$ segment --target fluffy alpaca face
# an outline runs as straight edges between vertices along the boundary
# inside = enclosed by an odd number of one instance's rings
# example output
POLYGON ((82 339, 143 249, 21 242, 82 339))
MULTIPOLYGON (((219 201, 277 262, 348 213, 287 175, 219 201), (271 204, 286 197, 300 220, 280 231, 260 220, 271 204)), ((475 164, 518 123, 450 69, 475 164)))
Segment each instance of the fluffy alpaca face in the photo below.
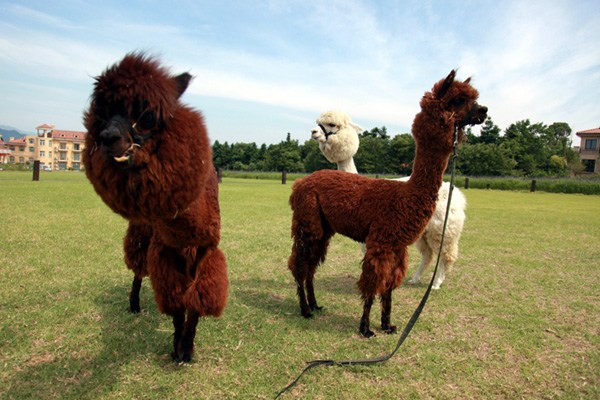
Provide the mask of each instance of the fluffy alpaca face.
MULTIPOLYGON (((342 112, 336 111, 329 111, 323 113, 317 118, 316 122, 326 139, 331 135, 338 133, 342 129, 348 126, 350 122, 350 119, 348 115, 342 112)), ((319 134, 313 128, 313 137, 319 134)))
POLYGON ((348 115, 342 112, 336 111, 328 111, 320 115, 316 121, 318 125, 311 130, 311 134, 312 138, 318 141, 320 149, 323 154, 330 162, 337 163, 351 159, 357 152, 359 145, 359 141, 358 132, 362 131, 361 127, 353 123, 348 115))
POLYGON ((100 150, 112 165, 123 167, 132 167, 136 165, 136 153, 150 151, 147 142, 152 142, 154 138, 167 128, 174 109, 178 106, 178 99, 187 87, 192 77, 186 73, 173 77, 153 59, 142 54, 129 54, 120 62, 107 69, 103 74, 97 77, 89 108, 84 115, 84 122, 91 140, 92 151, 100 150))
POLYGON ((421 104, 424 109, 430 105, 430 100, 434 100, 442 110, 446 119, 458 129, 459 141, 464 141, 465 137, 463 128, 468 125, 482 124, 487 117, 487 107, 479 105, 477 101, 479 94, 477 90, 470 84, 470 77, 463 82, 455 80, 455 72, 453 69, 447 77, 434 85, 432 92, 425 95, 421 104))

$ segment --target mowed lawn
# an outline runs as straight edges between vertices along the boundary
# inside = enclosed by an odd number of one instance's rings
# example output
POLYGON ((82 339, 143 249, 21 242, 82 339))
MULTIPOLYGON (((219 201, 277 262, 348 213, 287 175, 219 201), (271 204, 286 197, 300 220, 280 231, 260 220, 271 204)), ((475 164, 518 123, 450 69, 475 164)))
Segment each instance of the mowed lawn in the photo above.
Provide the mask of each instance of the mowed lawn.
MULTIPOLYGON (((42 173, 40 182, 32 182, 30 173, 0 172, 0 397, 10 399, 271 399, 299 374, 309 360, 326 358, 345 359, 379 356, 392 350, 399 336, 379 332, 379 304, 373 307, 372 324, 378 336, 367 341, 357 334, 362 305, 355 284, 360 272, 361 251, 357 244, 339 235, 333 238, 326 263, 319 268, 315 282, 317 299, 326 308, 309 321, 299 315, 294 282, 286 266, 291 246, 290 232, 291 212, 288 204, 291 182, 225 178, 220 187, 222 218, 222 247, 228 259, 230 286, 228 306, 222 318, 201 320, 198 329, 194 362, 180 367, 171 362, 172 325, 170 318, 157 312, 149 282, 144 280, 141 315, 128 314, 128 293, 132 275, 123 264, 122 241, 127 222, 104 206, 82 173, 42 173)), ((395 357, 383 364, 357 367, 322 367, 309 371, 283 399, 516 399, 600 399, 600 196, 478 190, 464 190, 469 203, 459 260, 440 290, 433 292, 418 323, 395 357)), ((430 274, 417 286, 405 284, 394 292, 392 322, 402 328, 423 296, 430 274)), ((409 275, 413 273, 419 260, 416 250, 411 250, 409 275)))

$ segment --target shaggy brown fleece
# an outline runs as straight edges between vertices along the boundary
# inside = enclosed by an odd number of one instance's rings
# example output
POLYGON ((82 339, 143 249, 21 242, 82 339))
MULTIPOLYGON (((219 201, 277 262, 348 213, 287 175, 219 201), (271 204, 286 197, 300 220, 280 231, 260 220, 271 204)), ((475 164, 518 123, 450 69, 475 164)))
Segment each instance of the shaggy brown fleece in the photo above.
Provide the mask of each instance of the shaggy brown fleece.
POLYGON ((140 53, 131 53, 97 77, 89 108, 84 114, 84 124, 88 131, 83 158, 87 176, 102 199, 112 210, 130 221, 124 241, 125 262, 135 275, 130 296, 130 310, 139 312, 139 290, 142 278, 149 274, 160 311, 172 316, 175 330, 173 357, 175 361, 190 361, 193 351, 193 342, 199 317, 208 315, 220 316, 226 304, 228 283, 225 257, 218 247, 220 239, 220 214, 218 200, 218 185, 207 134, 202 115, 179 101, 192 77, 186 73, 174 76, 155 59, 140 53))
POLYGON ((434 212, 438 193, 449 158, 453 150, 456 129, 460 140, 464 137, 462 126, 481 123, 486 119, 487 108, 477 104, 478 93, 470 84, 468 79, 464 82, 456 81, 454 70, 447 77, 435 84, 432 91, 425 94, 420 103, 421 111, 416 115, 412 128, 417 147, 413 172, 408 182, 369 178, 341 171, 325 170, 316 172, 294 184, 290 202, 293 212, 292 228, 293 246, 288 265, 296 281, 301 313, 306 317, 312 316, 311 311, 320 309, 315 298, 313 281, 317 266, 324 261, 330 238, 337 232, 355 240, 366 244, 366 253, 362 262, 362 273, 357 285, 364 301, 363 311, 359 331, 365 338, 375 335, 370 329, 370 310, 375 296, 380 296, 382 305, 382 329, 389 334, 397 330, 390 322, 392 290, 399 286, 407 271, 407 246, 417 240, 434 212))

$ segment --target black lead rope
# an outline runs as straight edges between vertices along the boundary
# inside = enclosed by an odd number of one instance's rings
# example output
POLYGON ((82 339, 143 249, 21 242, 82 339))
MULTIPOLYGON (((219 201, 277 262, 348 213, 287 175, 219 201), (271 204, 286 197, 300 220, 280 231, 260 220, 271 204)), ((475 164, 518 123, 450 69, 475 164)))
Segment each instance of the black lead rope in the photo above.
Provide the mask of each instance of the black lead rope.
POLYGON ((437 272, 441 256, 450 209, 452 194, 454 188, 455 166, 457 157, 458 137, 458 130, 456 128, 453 148, 450 183, 444 222, 437 259, 432 278, 426 291, 418 306, 407 323, 393 351, 386 355, 369 359, 345 360, 338 361, 329 359, 327 360, 314 360, 307 363, 308 364, 294 380, 287 386, 277 393, 274 399, 278 399, 283 394, 295 386, 304 374, 314 367, 321 366, 342 366, 365 365, 375 364, 384 362, 392 358, 399 349, 413 328, 422 312, 430 294, 437 272))

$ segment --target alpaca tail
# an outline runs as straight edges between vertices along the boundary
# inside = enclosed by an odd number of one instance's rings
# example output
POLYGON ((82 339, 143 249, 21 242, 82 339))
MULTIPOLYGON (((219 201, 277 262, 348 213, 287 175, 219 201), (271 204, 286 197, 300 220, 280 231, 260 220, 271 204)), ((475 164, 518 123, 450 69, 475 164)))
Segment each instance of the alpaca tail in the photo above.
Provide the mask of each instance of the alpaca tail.
POLYGON ((226 305, 228 293, 228 280, 225 257, 221 250, 215 247, 207 249, 196 268, 195 278, 186 290, 183 297, 183 301, 186 308, 191 308, 199 312, 201 316, 212 316, 219 317, 222 313, 226 305))

